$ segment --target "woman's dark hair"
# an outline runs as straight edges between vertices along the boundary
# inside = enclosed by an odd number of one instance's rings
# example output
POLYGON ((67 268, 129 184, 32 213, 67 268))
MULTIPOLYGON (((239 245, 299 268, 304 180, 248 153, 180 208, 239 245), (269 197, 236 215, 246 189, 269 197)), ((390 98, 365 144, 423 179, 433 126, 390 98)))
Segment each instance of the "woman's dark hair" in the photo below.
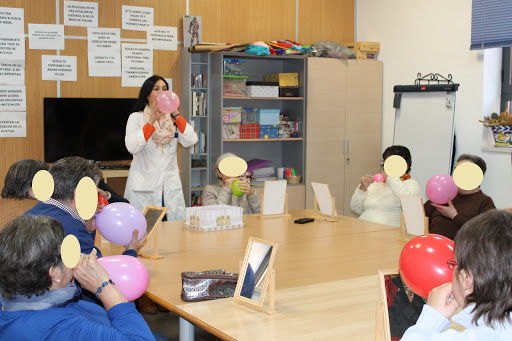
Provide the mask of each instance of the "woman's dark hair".
POLYGON ((475 164, 480 167, 483 173, 484 175, 486 171, 486 164, 484 160, 480 157, 475 155, 469 154, 463 154, 458 157, 457 162, 462 161, 469 161, 475 164))
POLYGON ((165 84, 167 89, 169 89, 169 87, 167 82, 163 77, 156 75, 154 75, 146 79, 141 88, 139 94, 138 98, 135 105, 134 110, 136 112, 143 111, 148 103, 147 97, 150 95, 153 90, 154 87, 158 80, 162 80, 165 84))
POLYGON ((409 149, 403 146, 399 145, 394 145, 389 147, 384 151, 384 152, 382 156, 383 160, 385 161, 389 156, 396 155, 400 156, 404 158, 408 166, 406 173, 408 173, 411 171, 412 161, 411 155, 409 149))
POLYGON ((31 159, 27 159, 18 161, 12 164, 5 177, 4 186, 1 192, 1 197, 9 199, 20 199, 30 198, 28 192, 31 188, 34 175, 40 170, 49 170, 49 165, 42 161, 31 159))
POLYGON ((466 297, 467 304, 475 303, 473 322, 484 316, 485 323, 490 327, 495 322, 505 323, 505 321, 511 322, 512 302, 512 214, 499 210, 492 210, 477 216, 470 220, 458 231, 454 242, 455 258, 458 263, 456 271, 464 270, 472 275, 474 280, 474 291, 466 297))
POLYGON ((92 163, 81 157, 76 156, 74 157, 65 157, 55 162, 51 167, 49 171, 54 180, 54 190, 52 198, 56 200, 65 201, 70 200, 74 198, 74 192, 78 184, 83 177, 90 177, 94 182, 97 185, 102 177, 102 172, 96 164, 92 163))
POLYGON ((0 294, 5 298, 10 299, 17 294, 29 297, 41 295, 48 290, 52 283, 48 270, 52 267, 63 267, 60 252, 61 244, 65 235, 64 230, 60 222, 50 217, 42 216, 24 215, 13 219, 6 225, 0 233, 0 294))

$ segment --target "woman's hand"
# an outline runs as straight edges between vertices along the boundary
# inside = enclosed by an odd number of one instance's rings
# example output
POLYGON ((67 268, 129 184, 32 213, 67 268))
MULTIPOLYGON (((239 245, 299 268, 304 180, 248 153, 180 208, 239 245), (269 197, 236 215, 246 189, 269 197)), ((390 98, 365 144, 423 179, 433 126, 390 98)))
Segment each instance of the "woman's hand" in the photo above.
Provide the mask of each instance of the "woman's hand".
POLYGON ((132 249, 138 252, 139 252, 142 247, 146 244, 147 240, 147 232, 146 232, 141 240, 138 240, 138 234, 139 230, 137 229, 133 230, 132 239, 129 245, 125 246, 126 251, 127 250, 132 249))
POLYGON ((175 120, 178 116, 179 114, 180 116, 180 113, 177 109, 175 112, 171 113, 171 117, 175 120))
POLYGON ((246 196, 251 196, 255 194, 255 190, 251 187, 249 183, 245 181, 240 181, 238 184, 238 189, 239 187, 240 191, 246 194, 248 195, 246 196))
POLYGON ((158 109, 159 108, 155 100, 150 106, 151 113, 150 117, 148 121, 149 124, 152 125, 164 115, 166 114, 162 112, 158 109))
POLYGON ((231 188, 232 184, 235 180, 239 179, 235 177, 231 178, 226 179, 224 183, 225 187, 232 189, 231 188))
POLYGON ((93 293, 95 293, 102 283, 109 280, 109 276, 103 267, 98 263, 96 253, 98 252, 94 248, 89 255, 82 254, 77 265, 73 270, 73 274, 74 278, 78 281, 83 288, 93 293))
POLYGON ((370 184, 374 182, 373 177, 370 175, 364 175, 361 179, 361 183, 359 187, 361 191, 365 192, 370 184))
POLYGON ((433 206, 443 215, 448 218, 453 220, 456 215, 457 217, 458 213, 458 212, 449 198, 448 200, 448 206, 445 206, 432 203, 430 204, 433 206))
POLYGON ((458 308, 459 306, 457 302, 454 298, 452 288, 452 282, 446 283, 431 290, 428 296, 427 304, 436 310, 449 320, 458 308))

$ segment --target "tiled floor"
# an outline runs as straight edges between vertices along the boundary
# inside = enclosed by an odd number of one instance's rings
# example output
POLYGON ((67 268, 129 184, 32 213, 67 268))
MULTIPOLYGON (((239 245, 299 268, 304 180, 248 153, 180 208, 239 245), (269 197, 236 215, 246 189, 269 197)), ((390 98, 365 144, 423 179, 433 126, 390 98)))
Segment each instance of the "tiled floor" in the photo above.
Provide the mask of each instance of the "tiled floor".
MULTIPOLYGON (((151 329, 157 331, 161 333, 168 338, 169 341, 179 341, 179 316, 171 312, 163 313, 159 312, 154 315, 142 313, 142 315, 148 324, 151 329)), ((201 329, 196 327, 195 330, 195 341, 216 341, 220 339, 209 333, 201 329)))

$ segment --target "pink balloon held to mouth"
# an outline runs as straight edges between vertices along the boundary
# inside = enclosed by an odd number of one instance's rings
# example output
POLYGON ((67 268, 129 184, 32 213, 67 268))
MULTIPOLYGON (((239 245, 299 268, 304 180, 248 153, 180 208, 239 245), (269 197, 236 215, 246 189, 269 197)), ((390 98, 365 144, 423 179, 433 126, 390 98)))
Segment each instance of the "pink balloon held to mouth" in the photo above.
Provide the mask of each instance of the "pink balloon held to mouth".
POLYGON ((376 174, 373 176, 373 180, 378 183, 382 183, 385 179, 384 175, 383 175, 379 173, 380 174, 376 174))

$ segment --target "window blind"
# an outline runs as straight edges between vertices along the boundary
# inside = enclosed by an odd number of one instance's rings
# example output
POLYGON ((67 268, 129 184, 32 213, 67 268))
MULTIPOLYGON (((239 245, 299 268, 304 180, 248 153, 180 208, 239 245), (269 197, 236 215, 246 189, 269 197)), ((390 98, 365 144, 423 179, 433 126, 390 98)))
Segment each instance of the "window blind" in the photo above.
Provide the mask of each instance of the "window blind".
POLYGON ((471 45, 470 50, 512 46, 512 23, 510 19, 512 12, 512 0, 472 0, 472 7, 471 45))

